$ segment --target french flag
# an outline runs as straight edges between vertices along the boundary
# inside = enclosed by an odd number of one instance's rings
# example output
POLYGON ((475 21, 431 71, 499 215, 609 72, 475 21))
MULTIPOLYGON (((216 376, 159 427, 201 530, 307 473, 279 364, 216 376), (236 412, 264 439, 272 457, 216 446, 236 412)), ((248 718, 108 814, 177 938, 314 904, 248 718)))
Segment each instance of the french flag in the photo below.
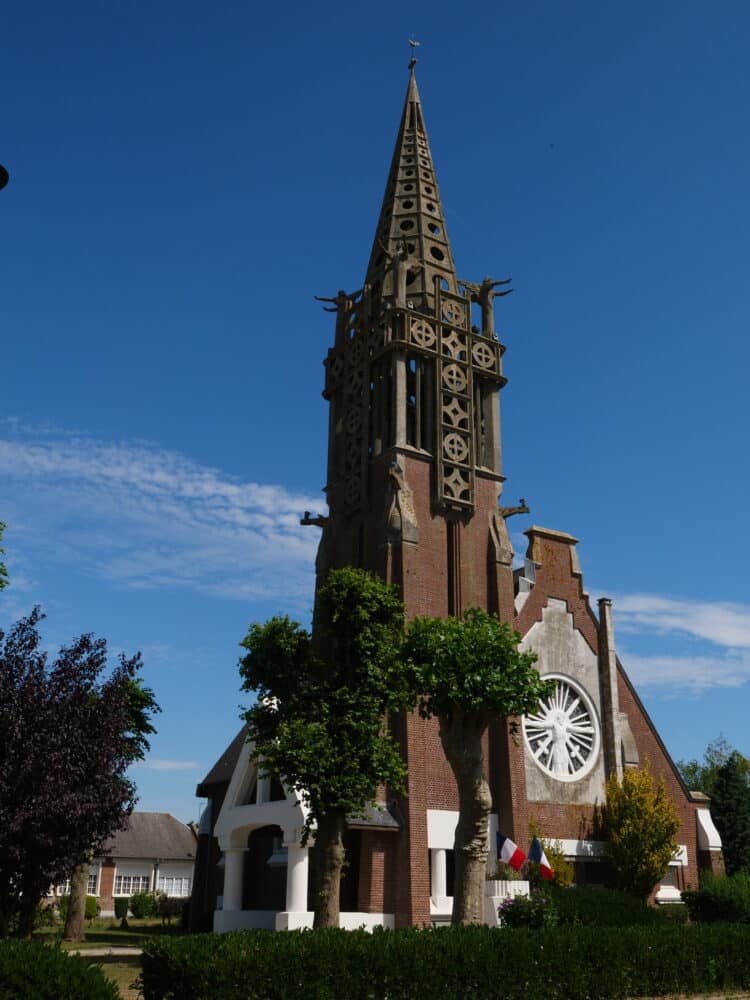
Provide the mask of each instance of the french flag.
POLYGON ((498 859, 518 871, 526 860, 526 856, 520 848, 509 838, 498 832, 497 835, 497 853, 498 859))
POLYGON ((530 845, 528 859, 539 864, 540 872, 543 878, 550 880, 554 879, 554 873, 549 863, 540 840, 535 836, 530 845))

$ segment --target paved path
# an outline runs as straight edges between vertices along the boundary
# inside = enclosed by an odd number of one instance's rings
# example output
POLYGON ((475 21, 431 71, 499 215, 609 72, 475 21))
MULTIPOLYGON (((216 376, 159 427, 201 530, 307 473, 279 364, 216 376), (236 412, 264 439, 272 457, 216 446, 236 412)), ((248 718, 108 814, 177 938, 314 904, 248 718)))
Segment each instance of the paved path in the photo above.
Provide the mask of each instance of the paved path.
POLYGON ((84 957, 120 956, 124 957, 131 956, 138 956, 142 954, 142 950, 140 947, 116 946, 114 947, 90 948, 73 949, 69 951, 68 954, 84 957))

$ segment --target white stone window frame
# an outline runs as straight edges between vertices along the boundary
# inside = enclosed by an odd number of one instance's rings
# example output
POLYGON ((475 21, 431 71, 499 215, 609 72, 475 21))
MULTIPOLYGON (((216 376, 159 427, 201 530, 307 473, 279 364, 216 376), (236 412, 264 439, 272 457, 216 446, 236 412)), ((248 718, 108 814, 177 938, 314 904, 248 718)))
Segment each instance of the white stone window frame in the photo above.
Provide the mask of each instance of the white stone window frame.
POLYGON ((678 869, 686 867, 688 863, 688 854, 686 845, 678 845, 678 849, 676 857, 671 860, 669 864, 667 873, 670 877, 670 883, 674 877, 675 885, 660 883, 655 896, 655 900, 657 904, 671 903, 682 903, 682 898, 681 891, 678 886, 679 880, 678 869))
POLYGON ((160 870, 157 881, 157 891, 162 892, 169 897, 174 898, 186 898, 190 896, 192 891, 192 876, 183 873, 181 874, 163 873, 160 870))
MULTIPOLYGON (((600 756, 601 744, 601 726, 594 701, 578 681, 566 674, 555 672, 551 672, 541 676, 544 681, 553 680, 570 688, 580 699, 591 722, 593 733, 593 742, 583 766, 573 773, 565 774, 554 771, 539 760, 530 739, 527 728, 539 728, 531 724, 529 717, 524 716, 522 722, 525 747, 536 765, 548 778, 565 783, 572 783, 581 780, 589 775, 594 768, 600 756)), ((554 710, 548 707, 545 714, 550 715, 554 710)), ((540 700, 540 707, 544 704, 540 700)))
POLYGON ((113 883, 113 897, 128 897, 139 892, 148 892, 152 889, 153 865, 146 862, 139 864, 130 864, 116 865, 113 883), (123 885, 126 879, 128 885, 123 885))

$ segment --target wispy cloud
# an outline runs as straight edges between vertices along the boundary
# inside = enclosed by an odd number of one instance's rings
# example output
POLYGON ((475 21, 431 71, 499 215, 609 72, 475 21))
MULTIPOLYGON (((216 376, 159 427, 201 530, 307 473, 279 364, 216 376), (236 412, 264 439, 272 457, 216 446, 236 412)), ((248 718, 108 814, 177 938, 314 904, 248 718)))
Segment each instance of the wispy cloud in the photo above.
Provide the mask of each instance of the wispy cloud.
POLYGON ((614 600, 616 633, 621 637, 619 643, 622 660, 633 681, 641 688, 661 689, 672 694, 698 694, 709 689, 738 687, 750 681, 750 604, 689 600, 652 594, 618 595, 614 600), (638 652, 625 648, 637 642, 638 652), (648 648, 659 647, 659 653, 651 653, 648 648), (667 643, 675 649, 663 651, 667 643))
POLYGON ((750 680, 750 653, 730 651, 723 655, 640 655, 622 650, 622 660, 628 674, 638 688, 648 689, 663 688, 678 696, 688 693, 695 695, 712 688, 734 688, 742 686, 750 680))
POLYGON ((0 434, 0 488, 5 516, 26 547, 54 552, 96 575, 126 587, 149 588, 176 586, 236 599, 311 597, 311 575, 319 532, 298 525, 303 509, 322 510, 321 499, 295 494, 278 485, 243 481, 192 461, 181 454, 141 442, 112 444, 81 435, 30 432, 11 425, 6 435, 0 434))
POLYGON ((153 758, 148 758, 143 761, 133 764, 132 767, 137 768, 165 772, 170 772, 194 770, 200 769, 201 765, 197 762, 173 759, 153 758))
POLYGON ((676 599, 650 594, 620 595, 615 602, 618 628, 625 631, 655 631, 664 633, 675 632, 701 639, 726 647, 750 649, 750 605, 736 603, 691 601, 676 599))

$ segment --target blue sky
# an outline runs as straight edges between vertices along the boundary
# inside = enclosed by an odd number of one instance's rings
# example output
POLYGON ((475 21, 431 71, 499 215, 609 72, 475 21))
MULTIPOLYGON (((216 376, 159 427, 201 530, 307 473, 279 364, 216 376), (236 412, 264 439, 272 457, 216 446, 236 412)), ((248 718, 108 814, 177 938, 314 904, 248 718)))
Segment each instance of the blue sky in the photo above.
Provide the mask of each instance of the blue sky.
POLYGON ((750 6, 730 0, 712 8, 697 2, 447 4, 315 5, 77 2, 66 6, 32 1, 3 11, 0 35, 0 158, 12 175, 0 198, 0 503, 12 586, 0 596, 0 623, 7 624, 39 602, 48 614, 43 635, 51 650, 85 630, 108 637, 112 650, 144 651, 145 675, 163 708, 150 759, 135 771, 143 808, 171 811, 186 821, 198 814, 193 789, 239 725, 238 644, 250 622, 280 611, 309 618, 316 530, 297 525, 303 509, 322 510, 327 414, 320 392, 332 325, 312 297, 361 286, 407 82, 408 36, 420 39, 418 78, 458 273, 472 280, 513 275, 515 290, 498 312, 509 384, 502 395, 506 499, 528 498, 533 516, 511 522, 517 534, 534 522, 576 534, 589 591, 613 597, 619 652, 674 757, 698 756, 718 733, 749 755, 750 625, 747 440, 749 165, 750 6))

